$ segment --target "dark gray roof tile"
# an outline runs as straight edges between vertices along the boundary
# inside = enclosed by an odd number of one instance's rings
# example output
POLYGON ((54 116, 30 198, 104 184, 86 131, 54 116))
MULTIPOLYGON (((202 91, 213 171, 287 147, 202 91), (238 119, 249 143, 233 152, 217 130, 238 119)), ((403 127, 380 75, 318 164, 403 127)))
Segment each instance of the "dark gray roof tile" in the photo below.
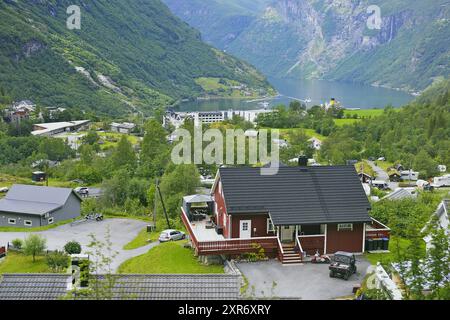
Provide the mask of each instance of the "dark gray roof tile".
POLYGON ((319 223, 362 222, 370 221, 368 213, 370 206, 354 166, 317 166, 313 167, 280 167, 277 175, 261 175, 260 168, 220 168, 220 173, 227 210, 231 214, 237 214, 263 212, 269 212, 275 225, 315 224, 319 223))

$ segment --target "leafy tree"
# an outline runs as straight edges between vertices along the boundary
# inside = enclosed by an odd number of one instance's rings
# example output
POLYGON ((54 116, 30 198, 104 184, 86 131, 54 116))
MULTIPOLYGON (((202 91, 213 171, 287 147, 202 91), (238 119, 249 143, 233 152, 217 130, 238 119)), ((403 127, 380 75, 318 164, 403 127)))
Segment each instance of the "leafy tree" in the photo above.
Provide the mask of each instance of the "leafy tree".
POLYGON ((31 255, 33 258, 33 262, 35 262, 35 257, 42 254, 46 248, 46 239, 39 235, 35 234, 32 234, 25 238, 23 246, 23 250, 26 255, 31 255))
POLYGON ((97 132, 93 130, 90 130, 83 138, 83 143, 92 146, 94 146, 96 151, 99 151, 99 148, 98 143, 100 139, 100 138, 97 132))
POLYGON ((168 161, 169 155, 169 148, 167 138, 166 139, 167 133, 158 120, 152 119, 146 123, 144 128, 145 134, 141 145, 142 149, 140 154, 141 164, 140 172, 142 176, 149 177, 159 176, 168 161))
POLYGON ((47 138, 43 138, 39 145, 38 151, 41 153, 46 154, 48 159, 54 161, 61 161, 70 157, 73 155, 73 150, 61 139, 47 138))
POLYGON ((430 271, 430 279, 428 279, 431 284, 430 288, 432 292, 431 296, 436 299, 444 299, 450 296, 443 296, 444 291, 440 289, 444 283, 446 278, 450 273, 450 249, 448 235, 446 235, 443 229, 439 228, 433 228, 432 234, 432 238, 431 247, 428 253, 428 267, 430 271))
POLYGON ((126 135, 122 135, 117 147, 113 152, 111 159, 112 165, 112 169, 115 170, 122 168, 126 168, 130 171, 133 172, 137 165, 137 161, 135 153, 133 147, 131 143, 128 139, 126 135))
POLYGON ((423 178, 427 178, 435 176, 438 173, 437 168, 438 164, 426 151, 422 149, 418 153, 415 158, 414 165, 414 170, 420 171, 423 177, 423 178))
POLYGON ((76 241, 71 241, 65 244, 64 249, 66 253, 71 255, 74 254, 79 254, 83 251, 82 250, 80 243, 76 241))
POLYGON ((86 165, 92 165, 92 163, 94 159, 96 156, 96 152, 93 146, 89 144, 84 144, 79 148, 80 158, 81 162, 86 165))

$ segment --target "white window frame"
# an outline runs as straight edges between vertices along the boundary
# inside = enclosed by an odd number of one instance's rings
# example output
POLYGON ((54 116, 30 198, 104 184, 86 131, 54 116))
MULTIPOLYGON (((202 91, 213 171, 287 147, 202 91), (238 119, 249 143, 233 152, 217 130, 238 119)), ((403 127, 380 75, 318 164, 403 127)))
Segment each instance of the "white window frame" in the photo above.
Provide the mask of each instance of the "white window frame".
POLYGON ((31 227, 33 226, 33 224, 32 220, 24 220, 24 226, 31 227))
POLYGON ((50 217, 49 219, 48 217, 48 223, 49 225, 54 223, 54 217, 50 217))
POLYGON ((17 221, 16 219, 12 218, 8 218, 8 224, 15 225, 16 225, 17 221))
POLYGON ((267 233, 271 233, 275 232, 275 227, 271 219, 272 218, 267 218, 267 233))
POLYGON ((353 223, 341 223, 343 224, 338 224, 337 227, 337 231, 353 231, 353 223))

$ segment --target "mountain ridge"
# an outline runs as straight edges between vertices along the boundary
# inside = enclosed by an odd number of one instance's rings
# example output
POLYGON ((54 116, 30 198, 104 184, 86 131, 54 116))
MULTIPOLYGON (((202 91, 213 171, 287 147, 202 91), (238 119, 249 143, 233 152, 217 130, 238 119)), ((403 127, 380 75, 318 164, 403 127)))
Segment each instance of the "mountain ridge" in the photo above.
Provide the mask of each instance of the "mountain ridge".
MULTIPOLYGON (((243 14, 251 20, 235 33, 236 27, 220 30, 211 26, 201 24, 195 15, 188 16, 187 11, 180 9, 188 7, 197 8, 197 0, 163 0, 174 13, 201 31, 205 39, 219 48, 247 61, 254 65, 270 77, 310 78, 354 82, 400 89, 411 92, 425 89, 437 78, 441 76, 448 77, 450 73, 450 52, 448 48, 450 41, 450 2, 446 0, 427 1, 385 0, 275 0, 268 2, 256 1, 266 9, 243 14), (367 22, 373 14, 368 10, 371 5, 377 5, 381 11, 381 30, 368 29, 367 22), (229 41, 216 41, 226 36, 229 41)), ((219 10, 212 5, 216 2, 211 0, 208 11, 202 11, 204 16, 214 16, 218 22, 223 9, 219 10)), ((232 19, 234 15, 227 14, 224 21, 232 19)), ((229 4, 239 1, 230 0, 229 4)), ((215 22, 221 26, 225 23, 215 22)))
POLYGON ((30 99, 44 106, 74 107, 98 112, 102 114, 119 115, 137 111, 150 114, 154 108, 168 105, 178 99, 198 97, 208 93, 196 82, 196 78, 211 77, 228 79, 245 84, 257 92, 272 89, 266 79, 253 67, 202 42, 199 32, 180 20, 159 0, 127 0, 116 2, 100 0, 93 2, 74 0, 32 0, 18 1, 5 0, 0 2, 0 86, 16 100, 30 99), (78 5, 81 10, 81 30, 70 30, 66 29, 67 9, 71 5, 78 5))

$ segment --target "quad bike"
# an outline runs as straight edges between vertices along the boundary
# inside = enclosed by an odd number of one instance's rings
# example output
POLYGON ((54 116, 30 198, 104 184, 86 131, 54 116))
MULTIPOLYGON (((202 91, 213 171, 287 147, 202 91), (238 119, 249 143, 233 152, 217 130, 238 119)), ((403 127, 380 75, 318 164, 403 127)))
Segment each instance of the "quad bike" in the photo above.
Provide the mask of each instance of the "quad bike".
POLYGON ((330 257, 327 255, 320 255, 318 251, 316 251, 316 253, 313 257, 311 261, 311 263, 322 264, 329 264, 331 261, 330 257))

